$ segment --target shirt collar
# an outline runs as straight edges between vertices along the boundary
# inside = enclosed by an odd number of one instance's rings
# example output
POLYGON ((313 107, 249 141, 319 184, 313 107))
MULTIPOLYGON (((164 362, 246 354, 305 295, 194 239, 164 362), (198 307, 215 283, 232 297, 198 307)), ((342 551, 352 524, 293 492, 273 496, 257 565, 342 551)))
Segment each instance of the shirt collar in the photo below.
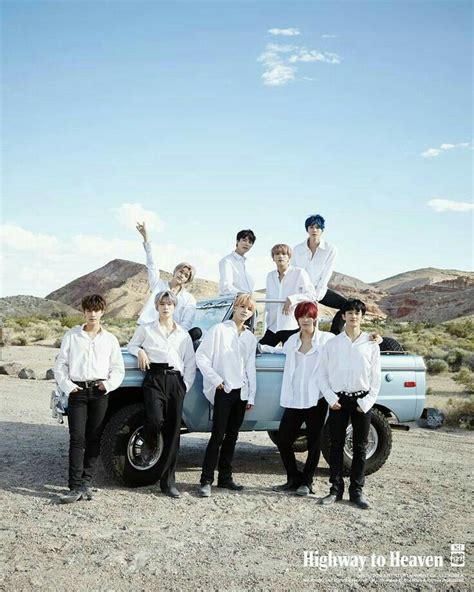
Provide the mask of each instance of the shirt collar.
POLYGON ((246 259, 246 257, 242 255, 240 255, 234 250, 231 254, 231 256, 238 261, 245 261, 246 259))
MULTIPOLYGON (((313 335, 312 340, 312 346, 310 350, 306 354, 311 353, 314 351, 320 340, 319 335, 320 337, 320 331, 316 328, 313 335)), ((301 346, 302 343, 301 338, 301 332, 300 332, 296 335, 298 335, 297 340, 297 352, 301 346)))
MULTIPOLYGON (((319 249, 327 250, 327 243, 325 239, 323 238, 321 238, 318 248, 319 249)), ((304 244, 308 250, 310 250, 308 244, 309 239, 307 239, 304 244)))

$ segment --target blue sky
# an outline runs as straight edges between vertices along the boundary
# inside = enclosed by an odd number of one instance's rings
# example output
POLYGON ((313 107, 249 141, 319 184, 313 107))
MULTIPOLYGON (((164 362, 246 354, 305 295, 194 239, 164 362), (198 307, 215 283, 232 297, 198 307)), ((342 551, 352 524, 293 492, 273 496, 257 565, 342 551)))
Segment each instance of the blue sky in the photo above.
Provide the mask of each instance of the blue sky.
POLYGON ((272 264, 268 251, 275 242, 298 243, 305 239, 304 220, 311 213, 321 213, 327 220, 326 238, 338 247, 336 270, 370 282, 423 266, 472 270, 472 225, 471 4, 458 2, 17 2, 2 3, 3 49, 3 120, 2 249, 4 268, 2 294, 45 294, 117 257, 143 261, 143 252, 134 224, 136 218, 148 220, 159 266, 168 270, 184 258, 196 264, 200 278, 217 279, 217 260, 233 248, 236 230, 252 227, 258 238, 247 265, 261 287, 272 264))

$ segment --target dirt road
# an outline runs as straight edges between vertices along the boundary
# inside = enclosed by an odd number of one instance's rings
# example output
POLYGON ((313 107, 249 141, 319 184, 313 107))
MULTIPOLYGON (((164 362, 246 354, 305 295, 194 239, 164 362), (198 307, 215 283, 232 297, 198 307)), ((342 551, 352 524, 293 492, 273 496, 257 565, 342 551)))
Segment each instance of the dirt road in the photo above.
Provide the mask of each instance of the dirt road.
MULTIPOLYGON (((62 506, 54 502, 66 484, 68 431, 50 419, 48 405, 52 382, 23 380, 0 375, 1 403, 1 514, 0 586, 2 590, 114 591, 177 590, 469 590, 472 567, 468 528, 472 503, 469 486, 472 475, 472 434, 465 432, 431 432, 415 428, 407 432, 394 432, 393 451, 385 468, 367 478, 366 492, 374 507, 363 512, 344 502, 325 509, 316 504, 316 495, 305 499, 271 492, 271 486, 284 481, 278 452, 265 433, 243 435, 237 449, 235 468, 239 479, 247 488, 239 494, 214 489, 211 499, 204 500, 195 496, 207 435, 184 435, 176 481, 184 496, 176 501, 162 496, 156 486, 128 490, 112 484, 100 467, 94 501, 62 506), (414 561, 430 561, 426 556, 440 557, 442 566, 424 567, 401 566, 402 556, 422 556, 414 561), (461 555, 450 550, 453 543, 466 544, 465 567, 451 566, 461 555), (353 566, 326 565, 328 561, 351 561, 353 566)), ((47 368, 54 357, 54 349, 24 348, 23 359, 30 355, 38 370, 47 368)), ((326 494, 328 471, 323 460, 314 486, 318 496, 326 494)), ((6 355, 19 357, 20 348, 6 355)))

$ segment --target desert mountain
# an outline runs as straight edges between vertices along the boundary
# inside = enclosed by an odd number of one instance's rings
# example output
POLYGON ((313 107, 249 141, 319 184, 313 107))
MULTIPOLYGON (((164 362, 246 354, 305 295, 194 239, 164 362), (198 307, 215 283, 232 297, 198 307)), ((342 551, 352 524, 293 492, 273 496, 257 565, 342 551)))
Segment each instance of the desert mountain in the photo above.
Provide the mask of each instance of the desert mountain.
POLYGON ((474 273, 456 270, 447 270, 432 268, 423 268, 421 269, 405 272, 371 284, 375 289, 392 294, 403 292, 407 292, 414 289, 442 283, 446 281, 454 281, 460 278, 474 278, 474 273))
MULTIPOLYGON (((80 307, 81 298, 88 293, 102 293, 108 302, 108 315, 112 317, 119 317, 130 318, 137 317, 149 295, 149 291, 146 265, 120 259, 115 259, 102 267, 73 281, 48 295, 46 298, 58 300, 74 307, 80 307)), ((218 293, 218 284, 214 282, 197 278, 193 283, 190 290, 197 300, 209 298, 218 293)), ((171 279, 172 274, 160 270, 160 277, 165 280, 171 279)))
POLYGON ((62 302, 33 296, 20 295, 0 298, 0 317, 13 317, 35 315, 41 315, 47 317, 58 315, 74 316, 80 314, 80 311, 62 302))

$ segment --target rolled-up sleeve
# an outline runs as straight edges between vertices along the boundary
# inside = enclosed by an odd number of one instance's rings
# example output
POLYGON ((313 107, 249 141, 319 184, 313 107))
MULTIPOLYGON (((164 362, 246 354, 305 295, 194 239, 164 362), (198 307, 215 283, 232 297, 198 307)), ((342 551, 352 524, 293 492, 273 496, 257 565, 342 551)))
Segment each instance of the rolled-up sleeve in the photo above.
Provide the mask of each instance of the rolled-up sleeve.
POLYGON ((118 340, 114 336, 110 356, 110 367, 108 379, 104 383, 107 393, 117 389, 121 384, 125 375, 125 370, 123 358, 120 346, 118 340))
POLYGON ((377 344, 375 342, 372 347, 371 364, 371 373, 370 388, 368 394, 364 397, 358 400, 359 407, 366 413, 373 407, 379 393, 381 386, 381 361, 380 350, 377 344))
POLYGON ((71 339, 69 333, 66 333, 63 337, 59 353, 56 359, 53 371, 55 379, 60 389, 69 396, 71 391, 75 389, 77 386, 69 377, 69 363, 70 343, 71 339))

